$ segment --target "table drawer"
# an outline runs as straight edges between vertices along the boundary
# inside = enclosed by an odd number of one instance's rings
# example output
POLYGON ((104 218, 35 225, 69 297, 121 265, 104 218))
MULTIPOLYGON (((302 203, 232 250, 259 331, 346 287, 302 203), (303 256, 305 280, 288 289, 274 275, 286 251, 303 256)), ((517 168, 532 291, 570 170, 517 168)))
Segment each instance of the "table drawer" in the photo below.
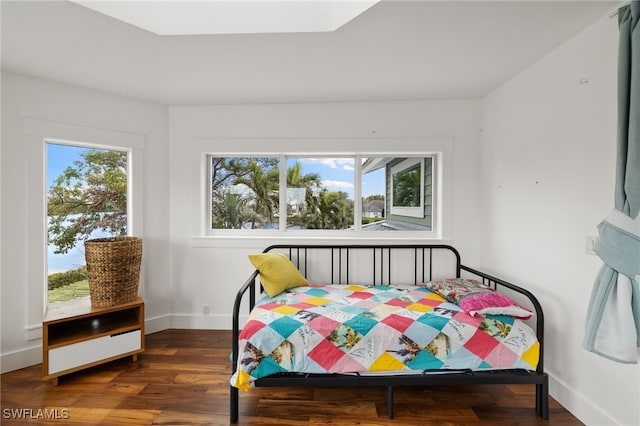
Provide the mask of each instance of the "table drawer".
POLYGON ((105 336, 76 343, 52 349, 49 350, 48 369, 48 374, 53 374, 120 355, 141 349, 141 329, 111 336, 105 336))

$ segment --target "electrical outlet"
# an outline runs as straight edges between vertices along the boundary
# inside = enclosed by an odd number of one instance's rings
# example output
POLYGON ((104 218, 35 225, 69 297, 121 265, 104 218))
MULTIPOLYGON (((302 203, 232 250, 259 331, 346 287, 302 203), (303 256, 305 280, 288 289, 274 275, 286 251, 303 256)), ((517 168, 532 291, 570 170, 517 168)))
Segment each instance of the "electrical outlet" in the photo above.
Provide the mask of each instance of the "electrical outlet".
POLYGON ((202 311, 203 313, 203 315, 210 315, 210 305, 203 305, 202 311))

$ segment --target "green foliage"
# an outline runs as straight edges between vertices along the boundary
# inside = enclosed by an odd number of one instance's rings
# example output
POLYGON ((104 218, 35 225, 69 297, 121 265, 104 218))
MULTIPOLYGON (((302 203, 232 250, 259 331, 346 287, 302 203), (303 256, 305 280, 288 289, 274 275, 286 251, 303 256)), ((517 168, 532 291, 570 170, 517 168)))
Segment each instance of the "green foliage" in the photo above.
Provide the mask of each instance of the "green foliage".
POLYGON ((220 229, 240 229, 244 221, 243 217, 245 210, 246 200, 241 198, 236 194, 226 193, 222 202, 213 204, 213 228, 220 229))
POLYGON ((315 173, 306 174, 302 174, 302 165, 298 162, 287 169, 287 188, 298 188, 319 189, 321 186, 321 178, 319 174, 315 173))
POLYGON ((223 195, 224 189, 230 186, 235 185, 235 181, 248 175, 251 171, 251 164, 255 164, 265 170, 273 169, 277 170, 278 164, 278 159, 269 157, 265 158, 246 158, 235 157, 231 158, 212 158, 212 195, 217 196, 223 195))
POLYGON ((79 242, 87 240, 93 231, 101 230, 113 235, 126 235, 127 219, 127 153, 122 151, 88 150, 81 154, 82 159, 74 161, 73 166, 67 167, 61 175, 57 177, 48 192, 48 211, 49 221, 48 234, 49 242, 56 247, 55 253, 66 253, 79 242))
POLYGON ((240 229, 248 222, 255 228, 256 223, 271 220, 278 208, 277 190, 279 185, 278 170, 278 159, 274 158, 212 158, 212 178, 211 182, 212 194, 212 228, 217 229, 240 229), (244 185, 247 193, 241 193, 236 190, 244 185))
POLYGON ((250 161, 247 166, 248 172, 235 180, 234 185, 245 185, 252 192, 251 212, 248 216, 252 229, 256 226, 256 222, 263 223, 272 223, 279 205, 279 197, 278 193, 279 185, 279 170, 275 168, 264 170, 262 165, 255 161, 250 161))
POLYGON ((86 266, 84 266, 73 270, 69 270, 64 272, 54 273, 48 276, 48 290, 52 290, 58 288, 80 281, 87 280, 87 271, 86 266))
POLYGON ((330 192, 324 189, 313 199, 313 204, 309 205, 306 217, 306 224, 309 229, 343 229, 348 228, 353 221, 353 206, 346 193, 341 191, 334 192, 330 192))
POLYGON ((86 280, 76 282, 48 291, 48 302, 53 303, 67 301, 83 297, 88 297, 90 293, 88 281, 86 280))

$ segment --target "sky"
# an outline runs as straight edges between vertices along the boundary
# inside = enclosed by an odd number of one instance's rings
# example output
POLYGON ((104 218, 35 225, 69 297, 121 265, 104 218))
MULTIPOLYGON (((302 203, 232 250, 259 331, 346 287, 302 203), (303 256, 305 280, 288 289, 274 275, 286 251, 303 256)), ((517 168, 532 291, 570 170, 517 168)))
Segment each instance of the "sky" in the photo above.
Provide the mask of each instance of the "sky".
MULTIPOLYGON (((88 150, 87 148, 66 145, 47 143, 47 167, 46 174, 47 188, 50 188, 57 177, 61 175, 68 166, 72 166, 74 161, 81 158, 81 153, 88 150)), ((78 244, 66 254, 54 254, 54 245, 48 245, 47 258, 48 274, 77 268, 85 264, 83 244, 78 244)), ((107 235, 97 232, 91 238, 103 237, 107 235)))
MULTIPOLYGON (((298 157, 296 158, 288 158, 287 163, 288 168, 297 161, 301 163, 302 167, 302 174, 319 173, 323 184, 329 191, 340 191, 347 192, 352 200, 354 196, 355 171, 353 158, 312 158, 298 157)), ((385 181, 384 178, 384 169, 377 172, 373 172, 363 176, 363 196, 378 194, 384 194, 385 181)))
POLYGON ((80 155, 83 152, 89 150, 86 148, 49 143, 47 145, 47 185, 49 189, 54 181, 69 166, 73 165, 73 161, 81 158, 80 155))

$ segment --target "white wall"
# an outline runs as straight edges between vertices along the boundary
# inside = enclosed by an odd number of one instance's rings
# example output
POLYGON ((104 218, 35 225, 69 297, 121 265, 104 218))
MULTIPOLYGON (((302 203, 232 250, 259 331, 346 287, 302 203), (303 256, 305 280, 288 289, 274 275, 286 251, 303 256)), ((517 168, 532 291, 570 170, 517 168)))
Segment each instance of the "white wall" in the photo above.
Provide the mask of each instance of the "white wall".
POLYGON ((458 247, 470 264, 478 264, 482 245, 478 206, 479 202, 480 155, 479 138, 480 100, 456 100, 452 101, 428 101, 349 103, 174 107, 170 108, 171 134, 171 279, 173 296, 173 327, 229 328, 231 323, 231 309, 236 292, 252 270, 246 255, 262 249, 275 241, 267 238, 231 239, 202 238, 202 216, 205 191, 201 169, 205 153, 254 152, 276 153, 293 151, 298 153, 319 152, 344 153, 418 151, 434 143, 445 148, 446 185, 444 237, 458 247), (211 316, 202 316, 204 304, 211 306, 211 316))
POLYGON ((613 207, 613 200, 616 112, 617 20, 604 17, 484 98, 482 127, 483 200, 487 209, 486 228, 490 236, 483 264, 524 284, 538 296, 545 311, 546 327, 546 369, 552 377, 551 394, 584 422, 591 425, 640 425, 640 366, 618 364, 587 352, 581 348, 586 311, 592 286, 601 263, 598 257, 585 254, 585 240, 588 235, 597 235, 596 226, 613 207))
POLYGON ((33 194, 43 194, 44 176, 43 171, 42 141, 34 141, 27 133, 34 122, 42 129, 51 129, 52 135, 60 130, 85 135, 87 139, 79 142, 96 142, 92 139, 108 135, 113 138, 135 138, 143 141, 143 226, 144 248, 141 290, 146 302, 147 331, 153 331, 154 327, 167 328, 169 308, 169 222, 168 218, 169 202, 168 111, 167 107, 32 78, 7 72, 2 72, 2 193, 2 261, 0 290, 1 294, 1 356, 3 372, 41 362, 40 333, 45 291, 44 258, 44 219, 41 215, 44 199, 33 194))

